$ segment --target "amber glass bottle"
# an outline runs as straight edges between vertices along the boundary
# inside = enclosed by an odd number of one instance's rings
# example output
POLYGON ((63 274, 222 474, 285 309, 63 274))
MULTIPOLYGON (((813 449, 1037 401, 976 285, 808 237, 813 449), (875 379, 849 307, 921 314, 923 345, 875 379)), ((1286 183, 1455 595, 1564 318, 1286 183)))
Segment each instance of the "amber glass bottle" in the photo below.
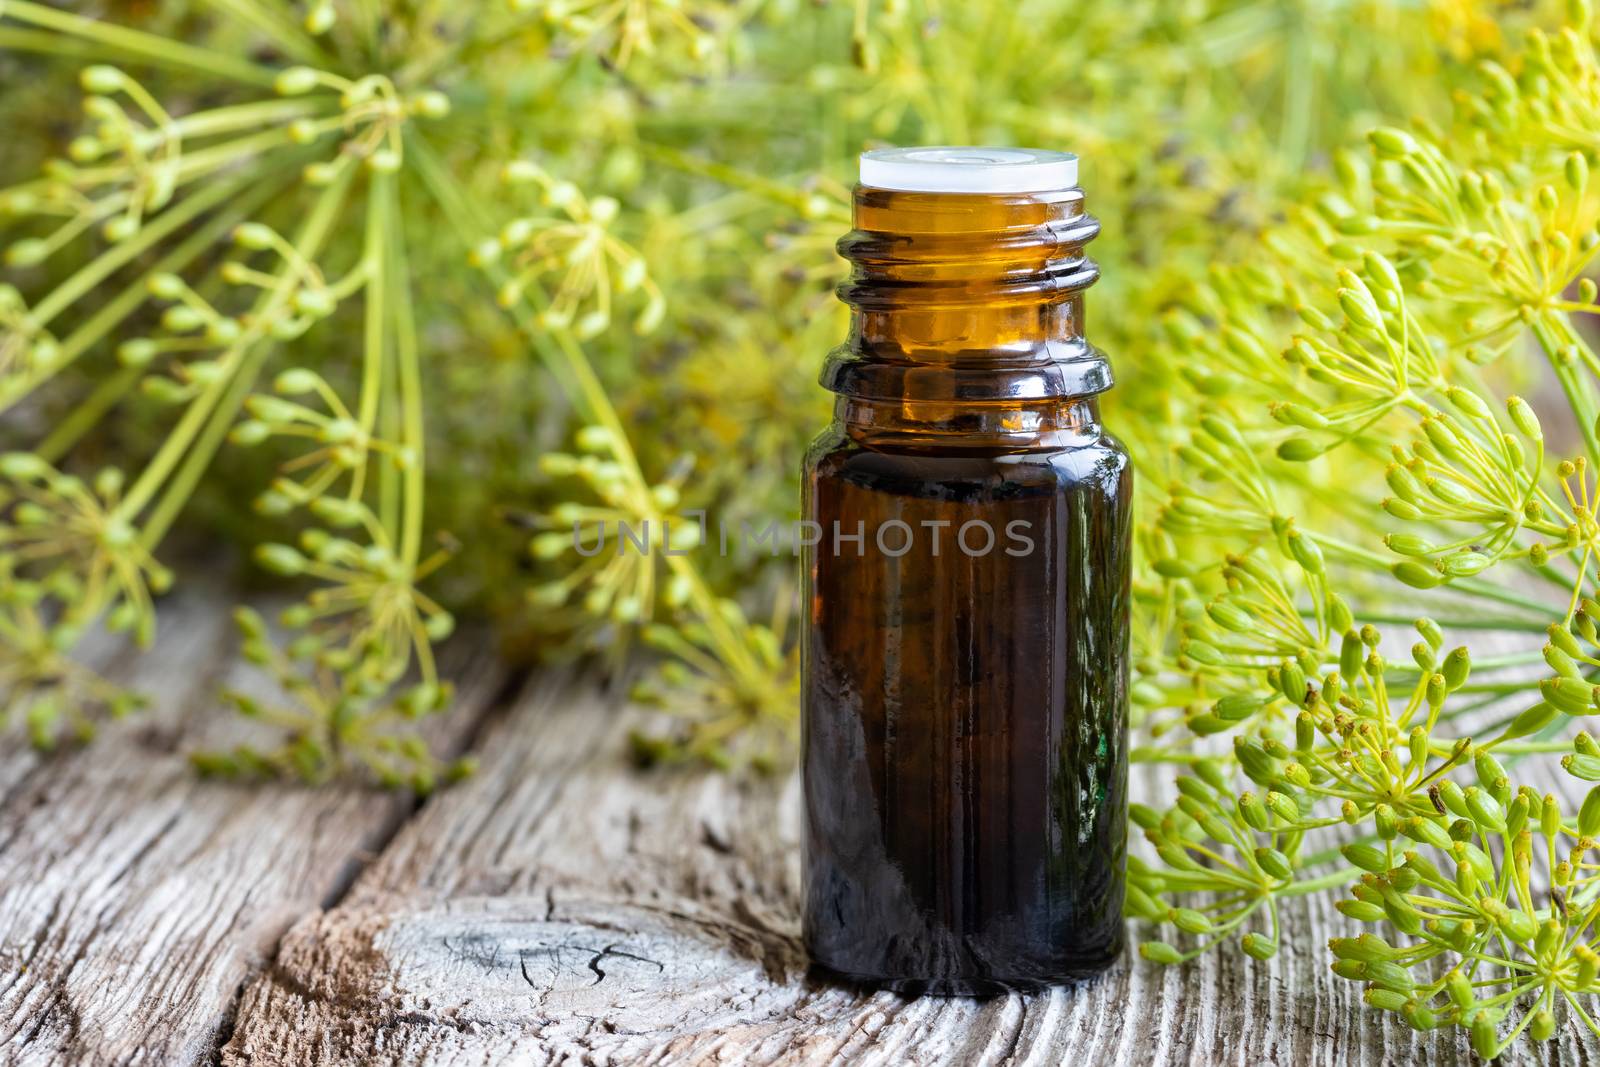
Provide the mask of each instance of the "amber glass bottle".
POLYGON ((1083 292, 1098 276, 1083 247, 1099 231, 1076 185, 1076 159, 1060 153, 986 149, 906 149, 866 153, 855 195, 855 228, 838 246, 854 268, 839 294, 853 309, 851 336, 827 361, 821 383, 837 395, 834 423, 813 443, 805 466, 805 517, 822 531, 805 559, 808 618, 804 636, 803 769, 806 828, 804 937, 816 966, 844 979, 911 992, 983 994, 1050 984, 1100 971, 1122 952, 1131 473, 1125 451, 1100 426, 1096 396, 1112 385, 1108 363, 1083 336, 1083 292))

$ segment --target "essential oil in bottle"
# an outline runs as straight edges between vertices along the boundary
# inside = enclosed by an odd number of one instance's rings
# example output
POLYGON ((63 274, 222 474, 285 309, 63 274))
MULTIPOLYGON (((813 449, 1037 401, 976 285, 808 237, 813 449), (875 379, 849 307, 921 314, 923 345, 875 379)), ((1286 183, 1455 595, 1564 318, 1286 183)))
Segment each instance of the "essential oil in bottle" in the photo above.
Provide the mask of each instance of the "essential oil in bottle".
POLYGON ((837 396, 833 423, 812 445, 805 463, 804 511, 819 539, 806 552, 802 749, 805 832, 804 940, 817 968, 845 980, 914 993, 983 994, 1042 986, 1099 972, 1120 955, 1123 945, 1131 470, 1125 451, 1100 426, 1097 397, 1113 384, 1108 362, 1084 337, 1084 292, 1099 273, 1084 248, 1099 230, 1077 186, 1077 159, 1064 153, 991 148, 918 148, 865 152, 854 197, 854 230, 838 244, 854 271, 838 292, 853 311, 850 338, 827 358, 820 382, 837 396))

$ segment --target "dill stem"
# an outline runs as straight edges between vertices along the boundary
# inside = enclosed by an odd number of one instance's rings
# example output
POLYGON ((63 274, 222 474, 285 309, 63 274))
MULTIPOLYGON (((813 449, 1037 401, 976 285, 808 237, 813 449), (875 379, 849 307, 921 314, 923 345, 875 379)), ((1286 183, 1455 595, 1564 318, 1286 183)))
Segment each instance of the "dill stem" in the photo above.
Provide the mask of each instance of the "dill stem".
MULTIPOLYGON (((230 347, 228 357, 240 363, 229 375, 222 376, 197 398, 122 500, 117 511, 127 519, 139 514, 181 462, 177 477, 164 491, 156 511, 147 519, 141 532, 141 542, 148 548, 159 542, 207 465, 227 428, 227 422, 244 398, 271 344, 261 344, 272 318, 284 309, 299 275, 286 267, 277 287, 261 296, 242 335, 230 347), (232 407, 219 417, 212 418, 225 394, 232 407), (248 379, 243 391, 236 383, 248 379)), ((327 237, 350 184, 351 170, 346 170, 323 190, 294 243, 302 256, 311 259, 327 237)))
POLYGON ((210 73, 231 81, 271 87, 278 73, 270 68, 205 48, 174 41, 168 38, 54 9, 28 0, 8 0, 0 9, 0 15, 109 46, 117 51, 162 64, 210 73))

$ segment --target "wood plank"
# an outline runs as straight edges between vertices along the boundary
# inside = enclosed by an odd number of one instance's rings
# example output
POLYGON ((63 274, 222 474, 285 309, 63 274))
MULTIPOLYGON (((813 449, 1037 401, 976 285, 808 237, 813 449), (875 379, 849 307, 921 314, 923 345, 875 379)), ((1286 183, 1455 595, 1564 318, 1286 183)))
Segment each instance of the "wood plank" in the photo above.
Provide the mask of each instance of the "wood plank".
MULTIPOLYGON (((1185 968, 1158 968, 1131 957, 1099 981, 1036 995, 974 1000, 867 995, 809 981, 798 939, 798 795, 794 781, 746 781, 712 773, 634 773, 626 766, 626 732, 641 720, 581 683, 545 682, 532 688, 484 737, 480 775, 430 801, 334 910, 304 919, 286 936, 276 964, 247 987, 223 1062, 230 1065, 437 1064, 604 1062, 706 1063, 1347 1064, 1472 1062, 1463 1036, 1454 1030, 1419 1036, 1361 1005, 1358 986, 1331 976, 1323 942, 1354 927, 1321 896, 1288 905, 1286 950, 1268 964, 1221 952, 1185 968)), ((1596 1063, 1596 1044, 1569 1032, 1525 1062, 1596 1063)))
MULTIPOLYGON (((153 708, 111 728, 93 746, 45 758, 18 749, 0 757, 1 779, 13 782, 0 812, 0 1063, 208 1063, 231 1025, 231 1011, 244 980, 271 957, 278 939, 295 919, 329 902, 415 808, 409 797, 349 787, 306 789, 291 785, 234 785, 200 780, 190 769, 183 750, 202 738, 218 746, 242 742, 251 730, 215 700, 221 683, 259 688, 259 675, 238 662, 226 600, 215 590, 187 589, 165 601, 157 646, 129 663, 129 683, 152 694, 153 708)), ((454 659, 463 684, 461 706, 442 729, 462 737, 502 683, 488 651, 458 646, 454 659)))

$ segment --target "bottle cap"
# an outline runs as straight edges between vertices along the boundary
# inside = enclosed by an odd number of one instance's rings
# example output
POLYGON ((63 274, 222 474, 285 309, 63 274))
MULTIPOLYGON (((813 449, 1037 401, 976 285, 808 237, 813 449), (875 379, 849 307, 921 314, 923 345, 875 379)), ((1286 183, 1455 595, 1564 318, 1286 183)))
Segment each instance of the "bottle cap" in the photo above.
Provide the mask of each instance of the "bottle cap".
POLYGON ((998 147, 928 146, 924 147, 876 149, 861 153, 859 179, 864 186, 889 190, 940 193, 1033 193, 1057 191, 1077 186, 1078 160, 1074 154, 1047 150, 998 147))

